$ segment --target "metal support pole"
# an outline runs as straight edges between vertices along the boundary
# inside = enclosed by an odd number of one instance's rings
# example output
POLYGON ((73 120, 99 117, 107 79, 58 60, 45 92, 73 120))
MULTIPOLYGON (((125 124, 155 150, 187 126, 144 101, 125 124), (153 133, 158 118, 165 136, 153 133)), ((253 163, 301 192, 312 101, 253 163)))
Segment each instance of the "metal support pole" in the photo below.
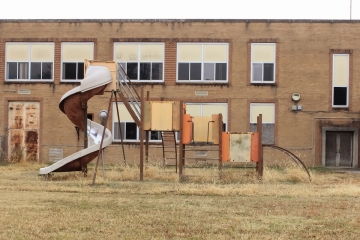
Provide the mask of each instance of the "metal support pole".
MULTIPOLYGON (((108 115, 107 113, 106 119, 104 121, 103 128, 103 132, 100 145, 97 159, 96 163, 93 177, 93 181, 91 185, 94 185, 95 183, 96 175, 99 162, 99 160, 102 148, 103 142, 105 135, 106 126, 108 118, 109 118, 109 114, 108 115)), ((107 110, 108 114, 110 111, 111 104, 112 102, 112 98, 113 94, 111 92, 110 101, 109 99, 108 112, 107 110)))
MULTIPOLYGON (((145 133, 146 133, 145 148, 145 168, 149 167, 148 166, 149 149, 149 134, 151 132, 147 130, 145 133)), ((147 101, 149 101, 150 97, 150 93, 151 92, 147 91, 146 98, 147 101)), ((141 108, 143 106, 142 104, 141 108)))
POLYGON ((116 97, 117 92, 115 91, 113 91, 115 99, 116 107, 118 122, 119 133, 120 135, 122 148, 123 156, 124 164, 126 164, 126 160, 125 156, 124 145, 122 131, 120 121, 120 117, 118 107, 117 95, 116 97))
POLYGON ((219 149, 219 160, 218 164, 219 178, 221 181, 222 177, 222 133, 223 119, 222 114, 219 114, 219 141, 218 145, 219 149))
POLYGON ((179 146, 179 159, 178 163, 179 175, 179 181, 183 180, 182 179, 183 162, 184 154, 185 154, 183 140, 182 141, 183 133, 183 121, 184 111, 184 107, 183 105, 184 103, 181 99, 180 104, 180 124, 179 139, 180 137, 179 146))
POLYGON ((144 91, 142 86, 141 88, 141 94, 140 99, 141 103, 140 108, 141 113, 140 116, 140 128, 139 126, 140 134, 140 181, 143 181, 144 160, 144 134, 143 127, 144 109, 144 91))
POLYGON ((263 176, 263 155, 262 138, 262 114, 258 114, 260 115, 257 118, 257 131, 259 134, 259 160, 257 164, 257 171, 259 180, 262 180, 263 176))

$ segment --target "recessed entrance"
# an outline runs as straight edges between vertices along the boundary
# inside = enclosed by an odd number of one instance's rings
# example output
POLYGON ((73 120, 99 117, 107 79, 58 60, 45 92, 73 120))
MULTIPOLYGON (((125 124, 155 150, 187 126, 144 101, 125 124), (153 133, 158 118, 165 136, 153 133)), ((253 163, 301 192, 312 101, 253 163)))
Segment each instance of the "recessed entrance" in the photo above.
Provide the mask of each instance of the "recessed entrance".
POLYGON ((322 160, 323 166, 330 167, 357 167, 357 161, 356 161, 358 153, 357 145, 358 131, 357 129, 341 128, 323 128, 323 161, 322 160))

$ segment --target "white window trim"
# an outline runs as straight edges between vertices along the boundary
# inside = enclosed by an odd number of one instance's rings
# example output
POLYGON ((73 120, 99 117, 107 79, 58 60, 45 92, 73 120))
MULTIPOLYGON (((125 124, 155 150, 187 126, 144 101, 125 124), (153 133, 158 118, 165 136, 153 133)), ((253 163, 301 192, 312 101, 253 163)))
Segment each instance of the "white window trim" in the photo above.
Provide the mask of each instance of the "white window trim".
POLYGON ((350 54, 333 54, 332 59, 332 103, 332 108, 348 108, 349 106, 349 93, 350 75, 350 54), (337 56, 344 56, 344 55, 348 56, 349 61, 348 68, 349 77, 347 81, 347 98, 346 100, 347 104, 345 105, 333 105, 334 101, 334 67, 334 57, 337 56))
POLYGON ((252 113, 252 106, 273 106, 274 108, 273 117, 273 121, 271 122, 263 122, 261 123, 268 124, 275 124, 275 119, 276 115, 275 117, 276 110, 275 107, 276 109, 275 103, 250 103, 250 124, 257 124, 257 122, 253 122, 251 121, 252 113))
MULTIPOLYGON (((5 47, 5 82, 54 82, 54 72, 55 67, 54 64, 55 50, 55 46, 54 42, 6 42, 5 47), (8 60, 7 62, 6 55, 7 47, 8 43, 10 45, 20 45, 25 44, 29 45, 29 50, 28 48, 29 54, 29 58, 30 60, 28 61, 29 65, 29 79, 7 79, 7 73, 8 69, 7 66, 8 60), (31 63, 33 62, 35 63, 40 61, 31 61, 31 46, 33 45, 53 45, 53 57, 51 63, 52 61, 52 79, 31 79, 31 63)), ((23 61, 8 61, 11 62, 25 62, 23 61)))
MULTIPOLYGON (((228 72, 229 66, 229 44, 227 43, 204 43, 180 42, 182 43, 177 43, 177 56, 179 55, 178 50, 179 52, 179 45, 201 45, 202 47, 202 60, 200 61, 190 61, 192 62, 184 61, 179 61, 177 57, 176 59, 176 82, 183 83, 192 83, 197 82, 214 84, 212 83, 226 83, 228 82, 228 78, 229 70, 228 72), (204 62, 204 45, 226 45, 227 49, 227 61, 225 62, 204 62), (178 65, 180 63, 190 63, 188 64, 195 63, 201 63, 201 80, 181 80, 178 79, 178 74, 179 70, 178 65), (226 80, 205 80, 204 77, 204 63, 215 63, 213 64, 220 63, 226 63, 226 80)), ((189 79, 190 79, 190 70, 189 72, 189 79)))
MULTIPOLYGON (((137 44, 138 46, 138 60, 136 61, 128 61, 125 63, 138 63, 138 73, 137 71, 138 78, 137 80, 131 79, 129 79, 133 82, 150 82, 154 83, 159 82, 161 83, 164 82, 164 78, 165 74, 164 69, 165 71, 165 44, 162 42, 114 42, 114 44, 113 57, 116 62, 116 64, 123 63, 125 62, 120 62, 116 61, 115 56, 116 56, 116 45, 132 45, 137 44), (163 61, 151 61, 151 63, 162 63, 162 68, 163 66, 162 73, 162 80, 140 80, 140 63, 143 61, 140 61, 140 45, 162 45, 163 47, 163 61)), ((123 70, 126 72, 126 69, 123 70)))
MULTIPOLYGON (((226 106, 226 113, 227 119, 226 117, 227 121, 225 123, 224 121, 222 122, 226 124, 226 128, 225 131, 229 130, 228 129, 228 120, 229 122, 228 113, 228 103, 213 103, 207 102, 205 103, 201 102, 195 103, 197 102, 187 102, 184 104, 189 105, 200 105, 200 108, 201 116, 203 116, 203 105, 222 105, 226 106)), ((217 114, 219 113, 215 113, 213 114, 217 114)))
MULTIPOLYGON (((80 82, 84 79, 77 80, 79 79, 72 79, 74 80, 67 79, 63 79, 63 54, 62 49, 63 51, 63 45, 67 45, 70 44, 75 45, 79 45, 92 44, 93 46, 93 55, 92 59, 86 59, 89 60, 94 60, 95 49, 94 48, 94 42, 62 42, 61 45, 61 59, 60 76, 60 81, 63 82, 80 82)), ((66 63, 79 63, 79 61, 66 61, 66 63)), ((83 62, 85 60, 84 58, 83 62)), ((85 73, 84 76, 85 78, 85 73)))
MULTIPOLYGON (((112 125, 113 132, 112 137, 112 141, 115 142, 121 142, 121 139, 115 139, 114 128, 115 130, 115 124, 119 123, 118 122, 117 116, 115 116, 115 119, 113 114, 112 125)), ((137 129, 137 133, 136 140, 134 139, 123 139, 123 142, 140 142, 140 131, 138 126, 137 129)), ((150 137, 151 131, 149 131, 149 143, 161 143, 162 141, 160 136, 160 140, 151 140, 151 135, 150 137)), ((136 123, 133 121, 123 121, 121 118, 121 114, 119 111, 120 119, 121 123, 136 123)), ((112 106, 112 111, 117 111, 116 108, 116 103, 114 102, 112 106)), ((118 102, 118 104, 120 104, 125 105, 121 102, 118 102)), ((124 136, 124 133, 123 134, 124 136)), ((145 139, 144 140, 145 142, 145 139)))
POLYGON ((250 63, 251 71, 250 82, 256 84, 274 84, 276 81, 276 43, 251 43, 250 57, 251 65, 250 63), (252 57, 252 46, 255 45, 273 45, 274 47, 274 62, 253 62, 252 57), (274 80, 272 81, 263 81, 265 80, 258 81, 254 81, 253 78, 253 63, 261 63, 263 71, 261 72, 263 73, 262 80, 264 77, 264 63, 272 63, 274 64, 273 77, 274 80))

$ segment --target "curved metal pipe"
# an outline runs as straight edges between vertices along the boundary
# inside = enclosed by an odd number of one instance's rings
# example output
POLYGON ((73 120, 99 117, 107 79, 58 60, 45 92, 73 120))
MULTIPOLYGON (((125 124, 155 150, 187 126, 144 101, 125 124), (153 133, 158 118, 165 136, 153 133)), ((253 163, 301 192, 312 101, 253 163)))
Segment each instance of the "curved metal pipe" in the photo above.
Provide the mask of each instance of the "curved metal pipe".
POLYGON ((310 183, 312 180, 311 175, 308 169, 305 165, 300 158, 299 158, 294 154, 288 150, 278 146, 272 145, 263 145, 263 147, 268 147, 279 150, 288 155, 297 165, 301 167, 305 170, 309 177, 310 183))

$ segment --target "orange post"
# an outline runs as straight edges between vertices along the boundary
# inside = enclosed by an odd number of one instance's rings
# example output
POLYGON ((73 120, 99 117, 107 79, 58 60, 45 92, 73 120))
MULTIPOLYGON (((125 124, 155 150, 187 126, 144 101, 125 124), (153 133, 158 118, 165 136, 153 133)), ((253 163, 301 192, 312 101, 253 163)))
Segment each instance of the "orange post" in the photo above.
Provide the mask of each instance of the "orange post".
POLYGON ((229 147, 230 141, 230 133, 228 132, 222 132, 222 162, 224 162, 229 161, 230 157, 230 145, 229 147))
POLYGON ((182 119, 182 136, 181 140, 183 144, 189 144, 191 142, 192 138, 192 123, 191 116, 188 114, 183 114, 182 119))
POLYGON ((258 132, 254 132, 251 136, 251 161, 256 162, 260 161, 259 160, 259 134, 258 132))

